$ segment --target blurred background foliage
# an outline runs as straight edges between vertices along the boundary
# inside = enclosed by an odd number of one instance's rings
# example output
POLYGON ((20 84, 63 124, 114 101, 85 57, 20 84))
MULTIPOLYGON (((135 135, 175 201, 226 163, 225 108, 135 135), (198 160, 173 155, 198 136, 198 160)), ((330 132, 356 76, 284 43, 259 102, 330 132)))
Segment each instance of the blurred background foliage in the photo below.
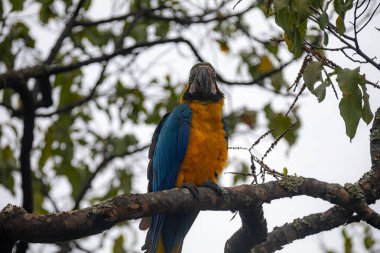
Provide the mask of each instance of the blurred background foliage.
MULTIPOLYGON (((299 87, 300 92, 292 92, 294 85, 285 80, 283 70, 294 62, 304 62, 304 69, 300 69, 308 89, 322 102, 327 88, 337 82, 348 102, 342 105, 342 111, 355 115, 353 122, 346 122, 348 137, 353 138, 359 116, 369 123, 372 119, 366 95, 364 75, 357 70, 343 70, 337 67, 326 70, 330 62, 308 64, 318 60, 316 54, 325 60, 323 48, 328 46, 331 26, 339 34, 345 34, 345 15, 352 7, 352 1, 284 0, 268 1, 240 1, 234 9, 236 2, 220 0, 208 1, 147 0, 111 1, 107 4, 110 13, 100 13, 102 1, 42 0, 5 0, 0 3, 0 70, 2 81, 0 93, 0 185, 14 196, 20 196, 22 183, 19 159, 23 132, 23 112, 27 106, 9 84, 4 82, 6 74, 15 71, 32 73, 23 77, 33 99, 35 116, 34 139, 30 157, 33 187, 32 197, 34 213, 48 213, 80 208, 100 202, 119 194, 141 191, 145 170, 147 149, 152 131, 164 114, 174 108, 187 81, 185 76, 192 64, 201 61, 212 61, 212 54, 224 54, 233 57, 234 65, 217 67, 218 81, 229 96, 228 87, 254 86, 270 94, 271 101, 257 104, 253 107, 227 108, 226 113, 230 131, 229 138, 254 131, 264 132, 272 128, 271 136, 276 139, 294 123, 299 122, 283 137, 289 148, 297 141, 298 131, 302 123, 297 113, 298 104, 287 113, 288 108, 278 108, 273 101, 280 98, 290 106, 306 87, 299 87), (257 35, 248 21, 254 18, 254 14, 268 17, 266 36, 257 35), (51 88, 52 106, 45 105, 43 92, 47 77, 51 88), (160 64, 168 54, 174 66, 160 64), (183 65, 182 74, 174 72, 183 65), (332 76, 337 76, 336 81, 330 81, 332 76), (331 24, 336 17, 336 27, 331 24), (348 74, 355 77, 347 80, 348 74), (305 54, 309 60, 305 63, 305 54)), ((137 233, 128 222, 119 225, 122 230, 117 235, 106 232, 88 249, 80 241, 57 244, 56 252, 66 252, 75 249, 90 252, 101 247, 108 236, 113 243, 113 252, 124 252, 128 244, 128 252, 134 251, 133 241, 125 244, 123 234, 135 239, 137 233)), ((246 182, 245 174, 250 172, 250 165, 232 158, 236 172, 233 183, 246 182)))

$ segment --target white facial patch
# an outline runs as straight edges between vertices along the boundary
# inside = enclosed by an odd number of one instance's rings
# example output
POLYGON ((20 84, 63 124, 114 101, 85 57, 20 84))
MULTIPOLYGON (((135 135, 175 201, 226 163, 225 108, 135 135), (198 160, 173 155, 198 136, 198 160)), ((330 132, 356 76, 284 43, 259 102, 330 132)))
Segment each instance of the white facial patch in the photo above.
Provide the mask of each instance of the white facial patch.
POLYGON ((212 81, 211 88, 211 92, 212 94, 216 94, 217 92, 217 90, 216 85, 214 81, 212 81))
POLYGON ((196 92, 196 87, 195 89, 196 84, 195 86, 193 81, 190 85, 189 90, 190 93, 192 94, 196 92))

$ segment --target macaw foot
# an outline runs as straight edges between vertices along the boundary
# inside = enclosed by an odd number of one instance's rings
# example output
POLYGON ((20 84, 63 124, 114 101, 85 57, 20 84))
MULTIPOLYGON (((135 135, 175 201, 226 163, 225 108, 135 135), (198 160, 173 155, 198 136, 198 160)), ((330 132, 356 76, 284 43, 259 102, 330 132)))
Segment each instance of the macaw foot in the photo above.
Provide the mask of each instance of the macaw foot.
POLYGON ((223 188, 222 188, 216 183, 213 181, 209 180, 207 181, 202 185, 205 187, 211 188, 216 193, 219 197, 223 197, 223 188))
POLYGON ((188 183, 184 182, 181 187, 182 188, 184 188, 190 191, 190 192, 197 201, 199 201, 199 192, 196 186, 193 185, 188 183))

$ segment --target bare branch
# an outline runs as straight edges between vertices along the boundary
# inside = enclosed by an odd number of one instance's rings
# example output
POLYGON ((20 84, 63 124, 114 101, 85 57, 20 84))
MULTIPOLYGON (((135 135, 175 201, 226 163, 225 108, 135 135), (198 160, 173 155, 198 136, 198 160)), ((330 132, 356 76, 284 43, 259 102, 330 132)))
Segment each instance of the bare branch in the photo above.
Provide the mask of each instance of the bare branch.
POLYGON ((370 208, 364 199, 358 204, 356 204, 356 208, 355 206, 356 211, 361 218, 369 224, 373 226, 375 228, 380 229, 380 215, 375 211, 371 208, 370 208))
POLYGON ((70 34, 75 23, 75 20, 78 15, 80 10, 84 4, 85 0, 80 0, 77 5, 73 13, 70 18, 66 24, 64 29, 59 36, 51 50, 49 55, 44 62, 46 64, 50 64, 52 63, 62 44, 65 38, 70 34))
POLYGON ((357 32, 358 33, 362 31, 369 23, 373 18, 373 17, 377 11, 380 6, 380 3, 379 3, 374 10, 369 18, 366 22, 357 32))
POLYGON ((352 212, 340 207, 336 206, 328 210, 328 211, 320 213, 308 215, 300 219, 297 219, 292 222, 277 228, 267 235, 265 242, 259 244, 252 248, 251 253, 264 253, 273 252, 282 249, 282 246, 289 244, 295 240, 304 238, 307 236, 319 233, 323 231, 327 231, 342 225, 347 224, 352 216, 352 212))
POLYGON ((242 253, 249 252, 252 247, 257 244, 265 240, 267 233, 267 225, 266 221, 264 217, 262 205, 251 208, 251 210, 238 211, 242 221, 242 227, 233 234, 226 242, 224 250, 224 253, 242 253))
POLYGON ((32 147, 34 136, 33 132, 34 130, 34 122, 35 116, 34 101, 32 95, 25 82, 21 79, 16 78, 9 81, 11 82, 10 87, 16 91, 20 96, 22 102, 23 108, 23 120, 24 124, 23 129, 23 135, 21 141, 21 149, 19 158, 20 164, 20 168, 22 181, 23 199, 23 206, 27 212, 33 212, 33 197, 32 176, 30 160, 30 154, 32 147))
MULTIPOLYGON (((28 88, 25 80, 18 78, 14 78, 10 80, 10 87, 16 91, 19 95, 21 99, 23 108, 23 135, 21 139, 21 149, 19 158, 21 175, 21 184, 23 196, 23 208, 30 213, 33 212, 34 207, 33 186, 33 180, 31 166, 31 151, 33 144, 34 137, 35 111, 35 106, 33 97, 31 92, 28 88)), ((29 244, 23 242, 19 244, 18 243, 16 251, 18 253, 22 253, 26 252, 29 244)))
POLYGON ((221 82, 228 85, 239 85, 237 86, 244 85, 250 85, 259 83, 265 79, 276 73, 281 72, 283 69, 294 61, 294 59, 291 60, 285 63, 277 68, 270 71, 264 74, 263 74, 256 78, 252 80, 248 81, 235 81, 227 80, 224 78, 219 74, 217 75, 217 79, 221 82))
POLYGON ((239 17, 243 15, 257 6, 257 3, 253 3, 245 9, 239 12, 229 14, 225 15, 220 15, 220 9, 221 7, 209 10, 205 10, 202 14, 190 16, 185 16, 181 17, 177 16, 171 16, 157 15, 153 13, 159 10, 168 9, 170 8, 167 6, 160 6, 156 8, 146 9, 143 8, 135 12, 127 13, 123 15, 95 21, 88 21, 84 20, 76 22, 75 26, 76 25, 85 27, 98 25, 108 23, 119 21, 123 21, 130 17, 135 16, 142 16, 148 19, 172 22, 183 25, 199 24, 200 23, 204 24, 209 23, 215 21, 222 21, 228 19, 232 17, 239 17), (216 14, 212 17, 208 18, 206 17, 211 14, 216 14))
POLYGON ((127 18, 139 15, 144 15, 148 13, 153 12, 160 10, 162 10, 167 8, 169 7, 163 6, 158 6, 160 7, 149 9, 141 9, 137 11, 127 13, 122 15, 116 16, 110 18, 97 20, 93 21, 85 20, 80 20, 76 21, 74 25, 77 26, 87 27, 92 26, 97 26, 102 24, 115 22, 118 21, 125 21, 127 18))
POLYGON ((56 114, 66 113, 70 112, 75 108, 80 106, 92 100, 96 95, 96 90, 100 84, 101 84, 104 77, 107 65, 108 64, 105 64, 94 86, 88 96, 85 97, 73 103, 69 104, 57 109, 58 110, 48 113, 46 113, 36 114, 36 117, 50 117, 56 114))
MULTIPOLYGON (((173 189, 161 192, 154 192, 143 194, 128 194, 115 197, 101 204, 75 211, 45 215, 31 214, 20 208, 8 204, 0 213, 0 236, 7 235, 8 240, 21 240, 44 243, 75 239, 101 232, 124 220, 135 219, 159 213, 183 211, 192 209, 209 210, 244 210, 261 203, 267 203, 275 199, 304 195, 321 198, 351 210, 351 196, 342 186, 327 183, 310 178, 294 177, 287 177, 281 180, 257 185, 242 185, 233 187, 223 188, 223 199, 214 191, 206 187, 199 187, 199 203, 187 189, 173 189), (54 224, 62 224, 57 226, 54 224)), ((371 175, 378 177, 372 180, 379 180, 379 173, 371 175)))
POLYGON ((306 84, 303 84, 300 90, 297 94, 294 100, 288 110, 285 115, 286 115, 287 117, 290 112, 294 107, 299 98, 305 89, 306 88, 306 84))

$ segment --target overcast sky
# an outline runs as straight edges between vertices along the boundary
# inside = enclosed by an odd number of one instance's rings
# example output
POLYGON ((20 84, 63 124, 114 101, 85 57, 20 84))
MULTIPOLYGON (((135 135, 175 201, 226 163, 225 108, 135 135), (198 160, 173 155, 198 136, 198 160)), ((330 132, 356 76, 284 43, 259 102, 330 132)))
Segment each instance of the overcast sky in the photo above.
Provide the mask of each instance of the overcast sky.
MULTIPOLYGON (((266 161, 271 168, 280 170, 284 167, 288 168, 290 174, 295 174, 314 178, 324 181, 342 184, 357 181, 363 173, 370 169, 369 140, 369 130, 371 126, 366 126, 361 120, 355 137, 351 143, 345 133, 344 123, 339 114, 338 102, 330 88, 324 102, 319 104, 314 96, 310 95, 303 96, 299 101, 302 124, 296 144, 290 150, 286 143, 282 142, 271 152, 266 161)), ((228 212, 209 212, 201 212, 184 242, 183 253, 206 252, 223 252, 224 243, 241 225, 238 216, 231 222, 232 214, 228 212)), ((270 232, 274 226, 280 226, 295 219, 312 213, 325 211, 332 206, 328 203, 321 200, 307 197, 297 197, 290 199, 277 200, 268 205, 264 205, 264 211, 270 232)), ((226 104, 226 111, 236 108, 246 107, 255 109, 270 101, 274 103, 276 109, 287 110, 290 101, 275 96, 256 87, 229 87, 221 85, 227 95, 226 104)), ((302 252, 306 249, 310 252, 325 252, 322 245, 343 253, 343 244, 339 228, 331 232, 327 232, 298 241, 285 247, 281 252, 302 252)), ((210 62, 228 79, 236 79, 234 75, 235 63, 232 53, 228 55, 218 52, 217 43, 211 42, 202 50, 202 55, 210 62)), ((372 57, 377 56, 380 60, 380 52, 378 48, 380 41, 380 32, 373 28, 375 24, 380 24, 380 15, 376 15, 372 23, 362 33, 359 39, 362 50, 372 57)), ((194 62, 189 59, 177 59, 175 53, 169 53, 162 58, 161 66, 155 66, 155 72, 163 69, 172 71, 178 80, 186 80, 190 67, 194 62)), ((33 30, 34 38, 44 38, 44 40, 39 39, 37 45, 47 54, 56 33, 43 31, 36 26, 33 30)), ((257 12, 249 16, 255 33, 259 36, 264 37, 271 33, 263 22, 263 16, 257 12)), ((230 146, 249 146, 264 132, 258 128, 257 132, 251 133, 230 140, 230 146)), ((369 86, 370 102, 373 113, 380 105, 380 91, 369 86)), ((20 204, 20 194, 15 198, 11 198, 0 186, 0 209, 8 203, 20 204)), ((92 11, 93 16, 107 16, 110 12, 109 6, 98 0, 92 11)), ((380 79, 380 72, 369 66, 361 65, 361 72, 366 74, 366 78, 375 82, 380 79)), ((342 67, 354 68, 359 65, 350 63, 343 55, 327 55, 342 67)), ((299 64, 287 69, 286 78, 290 83, 294 80, 298 72, 299 64)), ((248 162, 250 157, 243 151, 229 150, 229 157, 237 157, 248 162)), ((136 191, 143 192, 146 188, 145 175, 136 180, 138 185, 136 191)), ((232 176, 227 174, 222 176, 221 185, 230 187, 232 176)), ((263 153, 271 142, 270 137, 260 145, 257 154, 263 153)), ((202 29, 190 32, 192 36, 208 36, 202 29)), ((146 234, 140 231, 138 243, 134 242, 139 248, 146 234)), ((247 46, 243 43, 234 45, 238 49, 247 46)), ((380 204, 372 206, 376 211, 380 212, 380 204)), ((360 228, 354 228, 353 233, 360 233, 360 228)), ((233 167, 229 166, 225 171, 233 171, 233 167)), ((234 11, 242 10, 243 4, 234 11)), ((331 39, 331 48, 335 42, 331 39)), ((161 53, 152 51, 152 55, 161 53)), ((356 252, 362 252, 358 248, 356 252)), ((147 130, 152 132, 153 128, 147 130)), ((111 246, 107 243, 105 247, 111 246)), ((380 233, 377 234, 380 239, 380 233)))

